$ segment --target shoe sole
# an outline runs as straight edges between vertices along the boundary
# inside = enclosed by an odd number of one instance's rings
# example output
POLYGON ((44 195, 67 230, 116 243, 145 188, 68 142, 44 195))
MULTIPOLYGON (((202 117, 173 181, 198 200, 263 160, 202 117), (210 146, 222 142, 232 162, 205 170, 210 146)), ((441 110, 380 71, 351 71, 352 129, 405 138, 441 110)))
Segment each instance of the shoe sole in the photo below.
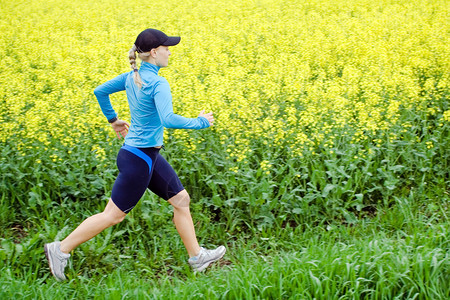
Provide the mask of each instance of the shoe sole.
POLYGON ((49 266, 49 268, 52 274, 56 279, 56 280, 61 281, 65 280, 65 278, 63 279, 58 278, 55 274, 53 270, 52 264, 51 262, 50 255, 47 244, 45 244, 44 247, 45 256, 46 256, 49 266))
POLYGON ((201 272, 207 268, 210 264, 219 260, 223 257, 226 252, 226 248, 224 252, 223 252, 221 256, 214 260, 212 260, 208 262, 205 263, 202 267, 195 270, 197 272, 201 272))

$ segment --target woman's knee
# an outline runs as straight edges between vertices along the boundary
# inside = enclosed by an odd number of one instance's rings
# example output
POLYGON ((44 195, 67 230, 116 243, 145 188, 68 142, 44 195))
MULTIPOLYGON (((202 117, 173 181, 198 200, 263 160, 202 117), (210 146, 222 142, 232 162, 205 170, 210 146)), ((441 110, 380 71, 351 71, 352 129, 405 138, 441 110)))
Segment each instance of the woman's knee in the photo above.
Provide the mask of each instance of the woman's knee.
POLYGON ((115 225, 123 221, 124 220, 126 215, 122 215, 114 214, 106 212, 103 212, 104 217, 106 222, 111 226, 115 225))
POLYGON ((180 208, 189 207, 190 201, 190 197, 186 190, 183 190, 168 200, 169 203, 175 208, 180 208))
POLYGON ((106 220, 111 226, 117 224, 121 222, 125 219, 126 215, 126 214, 117 207, 112 200, 110 200, 103 213, 104 216, 106 220))
POLYGON ((122 216, 115 215, 114 216, 110 216, 110 220, 113 225, 115 225, 121 222, 125 219, 126 215, 120 215, 122 216))

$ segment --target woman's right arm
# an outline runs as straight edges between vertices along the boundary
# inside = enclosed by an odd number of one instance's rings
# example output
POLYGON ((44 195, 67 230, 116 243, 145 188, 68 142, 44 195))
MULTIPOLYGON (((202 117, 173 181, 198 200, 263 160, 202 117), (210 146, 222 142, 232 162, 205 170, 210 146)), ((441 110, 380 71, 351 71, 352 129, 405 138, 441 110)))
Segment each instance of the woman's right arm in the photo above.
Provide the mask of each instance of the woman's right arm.
POLYGON ((108 81, 97 87, 94 91, 94 93, 97 99, 103 113, 108 121, 113 119, 118 116, 112 106, 109 95, 117 92, 125 90, 125 84, 128 73, 124 73, 108 81))

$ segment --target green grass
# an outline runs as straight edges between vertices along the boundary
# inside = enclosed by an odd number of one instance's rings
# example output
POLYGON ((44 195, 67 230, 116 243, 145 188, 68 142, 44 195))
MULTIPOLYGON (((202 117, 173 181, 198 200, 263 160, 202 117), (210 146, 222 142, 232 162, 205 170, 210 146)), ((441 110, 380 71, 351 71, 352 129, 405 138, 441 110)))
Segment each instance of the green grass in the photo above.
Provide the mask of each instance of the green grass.
MULTIPOLYGON (((105 136, 91 141, 85 136, 75 148, 67 149, 56 142, 49 149, 30 141, 31 147, 18 156, 12 140, 1 147, 0 182, 0 299, 59 299, 63 298, 86 299, 321 299, 449 299, 450 293, 449 185, 450 139, 448 123, 441 123, 441 118, 430 119, 418 113, 407 112, 401 117, 413 125, 405 131, 400 125, 371 138, 383 139, 381 143, 372 143, 370 139, 359 144, 350 144, 341 136, 331 150, 320 145, 300 158, 289 156, 289 149, 266 150, 257 140, 253 141, 254 155, 245 163, 226 159, 226 146, 214 142, 199 145, 194 156, 169 136, 164 154, 177 171, 192 197, 192 210, 199 242, 206 246, 225 244, 228 250, 223 260, 202 274, 194 274, 186 263, 187 255, 173 224, 171 207, 149 192, 124 221, 75 249, 67 273, 69 280, 60 284, 50 275, 43 251, 43 243, 55 240, 61 240, 85 218, 103 209, 117 172, 114 162, 120 142, 116 140, 111 147, 105 136), (91 151, 91 143, 97 143, 106 150, 107 161, 99 160, 91 151), (268 175, 260 171, 259 164, 264 159, 274 164, 268 175), (399 137, 393 141, 387 138, 393 132, 399 137), (62 160, 52 161, 50 154, 55 154, 62 160), (229 170, 238 166, 238 173, 229 170)), ((218 140, 213 131, 204 133, 212 141, 218 140)), ((448 101, 443 99, 443 110, 448 109, 448 101)))
MULTIPOLYGON (((3 267, 0 283, 5 288, 0 291, 0 298, 59 298, 158 299, 190 299, 194 297, 202 299, 365 299, 446 299, 450 292, 450 265, 448 233, 448 222, 441 224, 423 215, 432 212, 400 203, 384 214, 369 220, 363 220, 356 226, 328 225, 290 227, 228 240, 228 252, 223 262, 215 265, 204 274, 193 274, 185 262, 186 257, 169 221, 162 229, 165 236, 151 239, 152 233, 135 232, 132 224, 125 224, 120 228, 109 230, 75 251, 68 282, 58 283, 49 275, 41 248, 42 233, 34 233, 36 242, 25 244, 22 249, 10 250, 9 264, 16 268, 3 267), (130 234, 129 241, 117 234, 121 229, 130 234), (22 260, 19 264, 15 259, 22 260)), ((219 237, 227 233, 218 231, 219 237)), ((208 230, 201 230, 201 236, 208 230)))

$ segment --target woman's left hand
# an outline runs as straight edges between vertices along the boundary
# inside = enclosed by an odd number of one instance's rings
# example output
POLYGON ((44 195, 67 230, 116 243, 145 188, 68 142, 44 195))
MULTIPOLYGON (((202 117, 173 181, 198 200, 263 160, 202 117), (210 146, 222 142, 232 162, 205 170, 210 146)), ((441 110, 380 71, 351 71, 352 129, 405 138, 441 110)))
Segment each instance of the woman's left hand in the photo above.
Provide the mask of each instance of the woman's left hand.
POLYGON ((212 112, 206 113, 205 114, 205 110, 202 110, 200 114, 199 113, 199 117, 203 117, 207 119, 209 123, 210 126, 213 126, 214 120, 213 114, 212 112))
POLYGON ((119 119, 112 123, 111 124, 111 125, 116 133, 117 136, 120 140, 121 138, 122 137, 126 138, 124 137, 127 135, 128 131, 130 125, 125 121, 119 119))

